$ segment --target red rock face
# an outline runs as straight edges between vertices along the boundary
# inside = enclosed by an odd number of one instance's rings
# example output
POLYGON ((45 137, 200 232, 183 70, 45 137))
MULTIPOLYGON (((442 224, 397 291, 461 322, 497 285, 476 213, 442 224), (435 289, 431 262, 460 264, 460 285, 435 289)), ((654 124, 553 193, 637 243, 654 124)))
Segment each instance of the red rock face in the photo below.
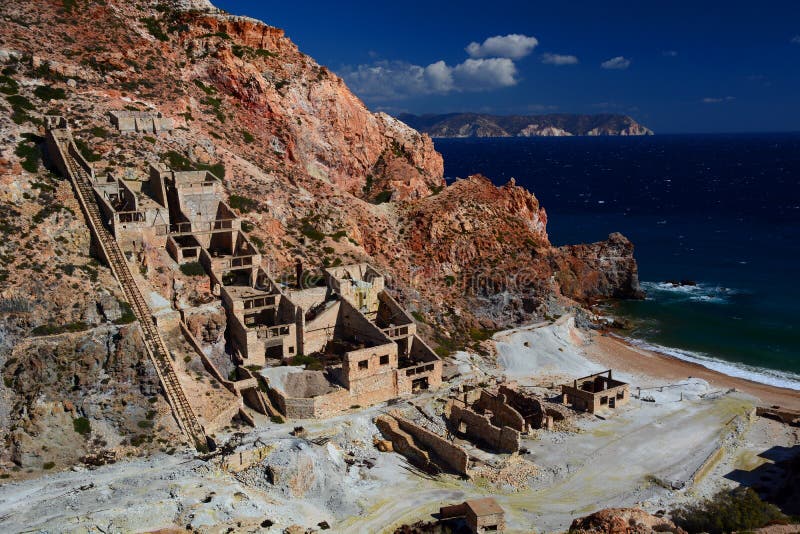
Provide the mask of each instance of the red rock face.
POLYGON ((638 508, 612 508, 601 510, 583 518, 574 520, 569 531, 578 534, 654 534, 658 532, 670 532, 676 534, 686 534, 686 532, 667 519, 653 516, 638 508))
POLYGON ((557 278, 564 294, 583 302, 605 298, 643 298, 644 295, 639 285, 637 265, 633 255, 634 248, 632 243, 620 233, 612 233, 607 241, 561 247, 554 250, 553 259, 554 265, 558 272, 557 278))
MULTIPOLYGON (((430 139, 384 113, 371 113, 335 74, 300 52, 281 30, 251 19, 220 14, 151 9, 119 0, 84 4, 66 13, 62 2, 28 2, 8 0, 1 9, 11 17, 0 28, 2 47, 37 59, 38 68, 20 64, 18 77, 30 83, 21 90, 29 95, 31 84, 50 83, 66 91, 67 99, 38 103, 33 115, 50 108, 68 117, 77 133, 100 157, 98 168, 126 166, 145 176, 148 161, 184 157, 195 163, 224 165, 229 191, 254 203, 244 213, 275 277, 291 270, 297 256, 308 266, 337 262, 370 261, 391 276, 400 299, 435 322, 459 330, 471 325, 504 326, 546 315, 554 302, 588 301, 602 297, 639 295, 632 244, 618 234, 599 244, 552 248, 546 232, 547 215, 533 194, 511 182, 500 187, 477 175, 444 187, 442 159, 430 139), (175 119, 177 128, 173 134, 149 141, 143 136, 95 136, 91 130, 110 129, 105 112, 128 107, 157 110, 175 119)), ((20 182, 17 157, 3 152, 3 181, 20 182)), ((11 136, 35 129, 35 125, 14 126, 8 119, 2 124, 11 136)))

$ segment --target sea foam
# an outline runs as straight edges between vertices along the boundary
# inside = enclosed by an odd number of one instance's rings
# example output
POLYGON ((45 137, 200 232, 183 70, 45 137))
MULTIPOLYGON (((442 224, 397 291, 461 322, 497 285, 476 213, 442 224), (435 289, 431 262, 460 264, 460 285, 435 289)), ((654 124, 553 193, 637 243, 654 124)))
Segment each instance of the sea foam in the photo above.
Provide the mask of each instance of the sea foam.
POLYGON ((653 298, 653 293, 659 293, 668 295, 673 298, 685 298, 692 301, 703 302, 723 303, 727 302, 730 296, 740 293, 735 289, 716 285, 701 283, 694 285, 680 285, 667 282, 642 282, 641 285, 644 290, 648 294, 648 298, 653 298))
POLYGON ((624 338, 628 342, 643 349, 659 353, 685 361, 695 363, 707 368, 732 377, 740 378, 767 385, 800 391, 800 375, 794 373, 758 367, 741 363, 725 361, 712 357, 702 353, 667 347, 633 338, 624 338))

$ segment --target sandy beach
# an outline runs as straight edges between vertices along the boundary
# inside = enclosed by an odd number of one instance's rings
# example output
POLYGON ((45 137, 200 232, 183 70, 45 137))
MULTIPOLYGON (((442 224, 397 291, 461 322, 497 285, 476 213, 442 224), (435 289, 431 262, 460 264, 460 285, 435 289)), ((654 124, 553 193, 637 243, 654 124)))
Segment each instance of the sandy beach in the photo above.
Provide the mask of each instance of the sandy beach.
POLYGON ((649 378, 650 385, 658 385, 659 380, 670 381, 685 379, 689 377, 701 378, 718 388, 729 389, 733 388, 758 398, 765 405, 778 405, 788 409, 800 410, 800 391, 762 384, 741 378, 728 376, 695 363, 689 362, 667 355, 634 346, 613 335, 599 333, 592 336, 591 340, 584 348, 586 357, 591 360, 606 367, 630 374, 649 378))

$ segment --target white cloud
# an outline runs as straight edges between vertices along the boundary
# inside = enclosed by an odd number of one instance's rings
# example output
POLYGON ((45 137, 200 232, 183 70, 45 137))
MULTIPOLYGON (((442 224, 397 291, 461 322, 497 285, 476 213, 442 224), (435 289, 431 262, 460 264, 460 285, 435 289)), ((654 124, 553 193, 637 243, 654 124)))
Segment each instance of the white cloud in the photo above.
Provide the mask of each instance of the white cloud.
POLYGON ((605 69, 620 70, 626 69, 630 66, 631 62, 630 60, 622 56, 617 56, 601 63, 601 67, 605 69))
POLYGON ((441 60, 427 66, 424 72, 425 78, 433 92, 448 92, 452 90, 454 86, 453 73, 452 74, 453 69, 447 65, 443 60, 441 60))
POLYGON ((712 104, 730 102, 736 99, 732 96, 727 96, 725 97, 706 97, 702 99, 702 102, 708 104, 712 104))
POLYGON ((529 55, 538 44, 538 40, 534 37, 520 34, 509 34, 504 36, 496 36, 487 38, 482 44, 475 42, 471 42, 465 49, 471 58, 483 58, 494 57, 514 59, 519 59, 529 55))
POLYGON ((489 58, 487 59, 469 59, 451 69, 459 90, 482 90, 513 86, 517 83, 516 75, 517 71, 514 62, 507 58, 489 58))
POLYGON ((551 53, 542 53, 542 63, 555 65, 559 66, 564 65, 569 65, 578 64, 579 62, 578 58, 573 55, 566 55, 551 53))
POLYGON ((382 61, 341 69, 340 74, 354 92, 363 98, 376 101, 382 101, 431 94, 446 94, 451 92, 482 91, 512 86, 517 84, 517 70, 514 62, 506 58, 488 58, 486 59, 468 59, 454 66, 450 66, 441 60, 424 67, 400 61, 382 61))
POLYGON ((678 54, 678 52, 674 50, 667 50, 662 52, 662 55, 666 57, 676 57, 678 54))
POLYGON ((800 44, 800 35, 797 35, 793 36, 790 42, 794 44, 800 44))

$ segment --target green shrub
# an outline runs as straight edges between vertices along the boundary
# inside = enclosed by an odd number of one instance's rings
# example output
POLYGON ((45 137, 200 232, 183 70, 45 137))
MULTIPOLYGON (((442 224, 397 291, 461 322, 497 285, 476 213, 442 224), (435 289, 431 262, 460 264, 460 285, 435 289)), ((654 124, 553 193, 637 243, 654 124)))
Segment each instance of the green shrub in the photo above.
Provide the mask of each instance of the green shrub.
POLYGON ((109 136, 109 131, 106 129, 102 127, 92 127, 89 131, 90 133, 93 137, 106 138, 109 136))
POLYGON ((51 100, 62 100, 66 98, 66 94, 63 88, 56 88, 52 86, 38 86, 34 91, 34 95, 40 99, 47 102, 51 100))
POLYGON ((18 83, 11 77, 3 74, 0 78, 0 93, 8 95, 16 95, 18 91, 18 83))
POLYGON ((446 286, 450 287, 450 286, 454 285, 456 280, 454 276, 450 275, 448 275, 444 278, 446 286))
POLYGON ((282 424, 284 423, 284 419, 281 416, 277 415, 272 415, 274 416, 270 416, 270 420, 274 423, 278 424, 282 424))
POLYGON ((306 237, 312 240, 317 242, 321 241, 325 238, 325 234, 324 234, 318 230, 306 220, 301 227, 301 233, 306 237))
POLYGON ((474 328, 470 328, 469 332, 470 338, 474 341, 478 342, 485 341, 491 338, 494 333, 494 331, 488 329, 474 328))
POLYGON ((120 325, 128 324, 136 321, 136 317, 134 313, 130 304, 121 300, 119 303, 122 314, 118 319, 114 321, 115 324, 120 325))
POLYGON ((256 200, 246 197, 234 194, 231 194, 229 198, 229 204, 231 208, 236 209, 243 213, 247 213, 251 211, 257 207, 258 203, 256 200))
POLYGON ((168 165, 172 170, 179 171, 183 171, 194 170, 194 169, 190 160, 181 154, 175 151, 168 151, 163 157, 166 161, 168 165))
POLYGON ((32 334, 35 336, 55 335, 67 332, 80 332, 88 329, 89 327, 85 322, 75 322, 62 325, 41 325, 36 327, 32 330, 32 334))
POLYGON ((752 489, 740 487, 732 491, 721 491, 710 499, 672 511, 672 520, 679 526, 691 533, 698 532, 706 532, 710 534, 721 534, 729 532, 753 530, 764 526, 771 522, 787 519, 776 506, 762 501, 752 489))
POLYGON ((44 470, 50 470, 54 468, 55 466, 55 462, 49 461, 50 462, 45 462, 42 467, 43 467, 44 470))
POLYGON ((374 198, 373 203, 376 204, 381 204, 390 201, 392 196, 392 192, 388 190, 383 190, 374 198))
POLYGON ((140 428, 145 429, 151 428, 155 425, 152 421, 146 420, 141 420, 137 422, 137 426, 140 428))
POLYGON ((145 26, 150 34, 157 39, 161 41, 168 41, 168 36, 163 30, 160 21, 159 21, 153 17, 145 17, 140 19, 140 20, 145 26))
POLYGON ((30 173, 37 173, 39 166, 40 154, 37 146, 33 145, 27 140, 24 140, 19 142, 15 151, 15 154, 22 159, 21 164, 24 170, 30 173))
POLYGON ((424 315, 418 311, 411 311, 411 314, 413 318, 417 321, 422 323, 426 323, 424 315))
POLYGON ((224 179, 226 170, 223 164, 219 163, 211 165, 194 163, 189 159, 176 151, 167 151, 162 157, 162 158, 172 170, 179 171, 206 170, 210 172, 220 179, 224 179))
POLYGON ((245 220, 241 220, 241 227, 242 231, 246 233, 250 233, 255 228, 254 224, 249 221, 245 220))
POLYGON ((183 274, 187 276, 202 276, 206 275, 205 271, 202 265, 198 262, 189 262, 181 265, 180 269, 183 274))
POLYGON ((193 79, 193 83, 199 88, 207 95, 210 95, 216 93, 216 89, 214 87, 210 86, 206 86, 201 80, 197 79, 193 79))
POLYGON ((90 422, 87 418, 83 417, 79 417, 73 420, 73 427, 76 432, 84 436, 88 435, 91 431, 91 426, 90 422))
POLYGON ((278 57, 278 53, 274 52, 261 48, 260 49, 256 49, 255 48, 254 53, 257 57, 268 58, 274 57, 278 57))
POLYGON ((302 355, 304 354, 299 354, 294 356, 291 360, 291 364, 296 366, 301 365, 305 365, 306 369, 311 370, 322 370, 324 367, 323 363, 318 359, 312 356, 302 355))
POLYGON ((264 244, 263 240, 262 240, 256 236, 250 236, 249 238, 250 240, 255 246, 259 252, 263 252, 265 248, 265 244, 264 244))
POLYGON ((32 110, 36 107, 24 96, 15 94, 6 97, 6 99, 12 107, 12 108, 26 110, 32 110))
POLYGON ((242 136, 245 142, 249 144, 254 142, 255 138, 250 132, 246 131, 242 131, 242 136))
POLYGON ((94 162, 99 161, 103 157, 94 152, 82 139, 75 139, 75 144, 78 149, 85 159, 89 162, 94 162))

